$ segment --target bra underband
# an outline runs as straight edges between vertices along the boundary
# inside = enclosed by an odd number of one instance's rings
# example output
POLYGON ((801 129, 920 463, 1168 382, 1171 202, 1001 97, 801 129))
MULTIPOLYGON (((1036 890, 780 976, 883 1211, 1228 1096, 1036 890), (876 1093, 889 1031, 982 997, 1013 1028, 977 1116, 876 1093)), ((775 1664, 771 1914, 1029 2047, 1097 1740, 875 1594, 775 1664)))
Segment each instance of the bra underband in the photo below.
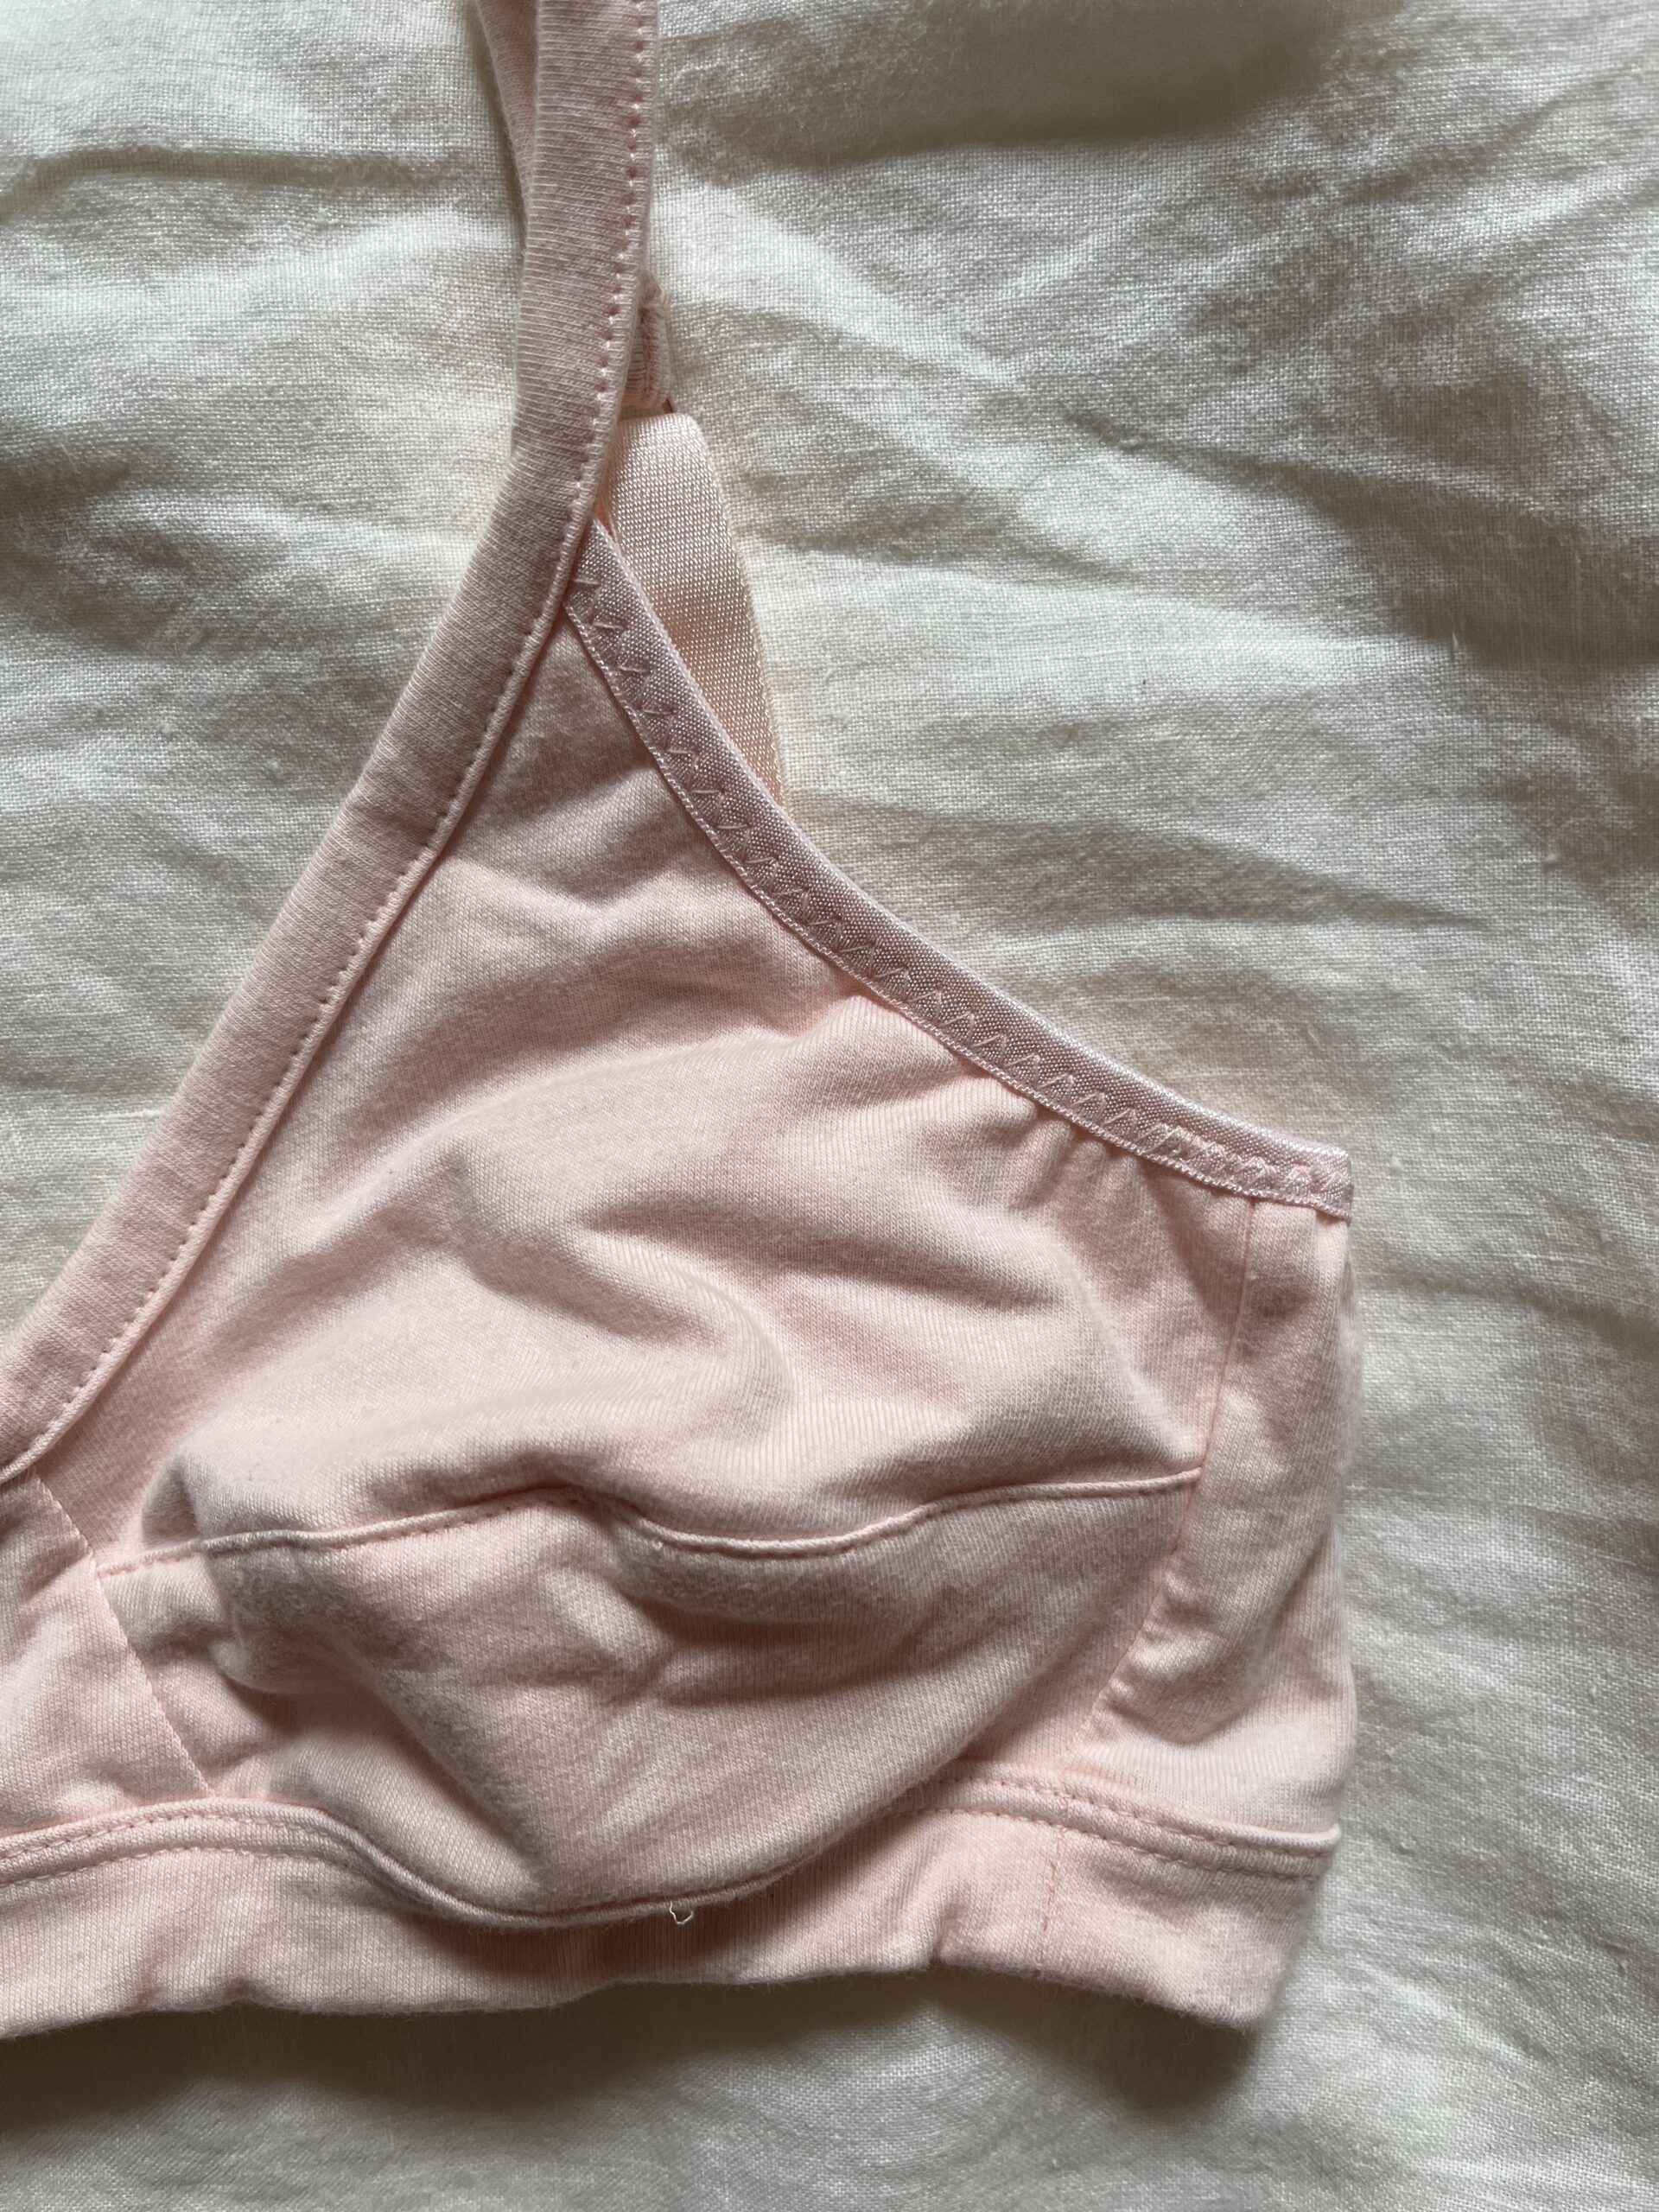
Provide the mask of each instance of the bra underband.
POLYGON ((0 1357, 0 2024, 15 2032, 108 2013, 250 2001, 338 2011, 544 2005, 620 1980, 755 1980, 950 1961, 1131 1993, 1225 2021, 1259 2018, 1283 1979, 1329 1853, 1352 1732, 1332 1522, 1356 1393, 1344 1159, 1202 1109, 1061 1033, 935 950, 844 878, 790 820, 733 571, 660 391, 661 343, 639 320, 652 36, 645 0, 502 0, 486 16, 524 180, 526 235, 514 454, 486 537, 374 753, 130 1178, 0 1357), (618 430, 631 357, 638 424, 618 430))

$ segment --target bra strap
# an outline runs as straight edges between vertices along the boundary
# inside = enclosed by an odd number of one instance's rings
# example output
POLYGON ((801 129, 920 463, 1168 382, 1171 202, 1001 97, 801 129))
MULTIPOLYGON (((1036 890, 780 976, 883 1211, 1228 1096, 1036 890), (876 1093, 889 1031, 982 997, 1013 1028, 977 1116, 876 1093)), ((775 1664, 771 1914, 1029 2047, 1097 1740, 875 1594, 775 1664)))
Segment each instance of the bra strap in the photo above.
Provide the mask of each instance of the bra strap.
POLYGON ((518 404, 515 437, 568 477, 577 530, 584 524, 634 359, 654 351, 650 333, 640 341, 644 247, 650 181, 655 33, 655 0, 475 0, 497 81, 500 105, 526 217, 518 354, 518 404))

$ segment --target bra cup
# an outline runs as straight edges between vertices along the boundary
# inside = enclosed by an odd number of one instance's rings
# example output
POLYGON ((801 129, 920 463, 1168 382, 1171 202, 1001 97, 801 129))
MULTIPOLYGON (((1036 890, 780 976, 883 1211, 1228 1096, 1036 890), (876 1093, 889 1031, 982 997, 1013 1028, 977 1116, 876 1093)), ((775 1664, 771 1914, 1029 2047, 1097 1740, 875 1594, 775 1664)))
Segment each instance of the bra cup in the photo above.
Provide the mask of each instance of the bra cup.
MULTIPOLYGON (((607 1188, 584 1193, 574 1168, 550 1204, 539 1129, 526 1111, 491 1145, 470 1133, 474 1218, 398 1194, 398 1229, 421 1262, 353 1268, 379 1224, 340 1236, 332 1305, 305 1295, 307 1262, 258 1287, 272 1325, 263 1363, 242 1370, 221 1402, 168 1449, 136 1531, 144 1549, 283 1530, 319 1536, 561 1484, 673 1527, 758 1536, 821 1535, 1033 1475, 1049 1480, 1176 1478, 1196 1464, 1220 1354, 1217 1306, 1185 1271, 1150 1268, 1155 1294, 1139 1290, 1109 1207, 1098 1206, 1089 1224, 1116 1271, 1053 1226, 934 1172, 925 1153, 891 1144, 890 1175, 852 1192, 836 1185, 834 1142, 773 1160, 757 1126, 741 1184, 722 1157, 663 1143, 655 1158, 660 1184, 649 1221, 632 1219, 607 1188)), ((1200 1194, 1217 1215, 1210 1276, 1230 1291, 1242 1206, 1200 1194)), ((1162 1224, 1138 1224, 1155 1262, 1172 1248, 1162 1224)), ((1029 1116, 1033 1145, 1070 1134, 1029 1116)), ((734 1104, 735 1153, 752 1129, 734 1104)))
POLYGON ((445 864, 402 922, 222 1230, 151 1338, 82 1421, 54 1484, 100 1553, 292 1525, 319 1530, 471 1503, 486 1489, 470 1464, 481 1420, 493 1463, 532 1451, 676 1526, 842 1526, 1019 1469, 1176 1472, 1195 1463, 1224 1344, 1248 1204, 1114 1150, 953 1055, 792 938, 702 841, 635 743, 569 632, 550 645, 524 725, 445 864), (602 884, 582 878, 578 855, 624 851, 632 868, 602 884))
POLYGON ((1002 1709, 1092 1638, 1128 1637, 1168 1545, 1186 1486, 1166 1482, 1139 1491, 1037 1484, 893 1519, 842 1537, 737 1543, 684 1536, 557 1491, 398 1529, 330 1539, 252 1538, 115 1580, 130 1632, 143 1641, 149 1599, 174 1573, 195 1585, 156 1608, 172 1624, 150 1662, 212 1777, 226 1792, 320 1810, 360 1838, 389 1880, 404 1869, 428 1910, 556 1919, 612 1917, 752 1887, 856 1827, 948 1763, 1002 1709), (179 1626, 193 1612, 198 1624, 193 1651, 179 1626))

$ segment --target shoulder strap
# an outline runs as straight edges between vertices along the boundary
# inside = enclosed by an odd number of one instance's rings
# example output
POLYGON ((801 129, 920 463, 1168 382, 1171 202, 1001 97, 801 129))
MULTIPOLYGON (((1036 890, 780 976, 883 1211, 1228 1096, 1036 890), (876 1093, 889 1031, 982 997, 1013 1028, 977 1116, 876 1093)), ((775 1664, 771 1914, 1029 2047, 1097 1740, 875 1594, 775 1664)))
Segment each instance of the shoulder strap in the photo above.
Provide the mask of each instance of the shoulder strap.
POLYGON ((607 449, 622 389, 639 380, 637 357, 653 353, 654 334, 641 331, 643 251, 650 165, 655 0, 475 0, 497 81, 499 99, 520 187, 526 223, 518 365, 520 430, 536 438, 587 432, 579 410, 598 392, 598 449, 607 449))

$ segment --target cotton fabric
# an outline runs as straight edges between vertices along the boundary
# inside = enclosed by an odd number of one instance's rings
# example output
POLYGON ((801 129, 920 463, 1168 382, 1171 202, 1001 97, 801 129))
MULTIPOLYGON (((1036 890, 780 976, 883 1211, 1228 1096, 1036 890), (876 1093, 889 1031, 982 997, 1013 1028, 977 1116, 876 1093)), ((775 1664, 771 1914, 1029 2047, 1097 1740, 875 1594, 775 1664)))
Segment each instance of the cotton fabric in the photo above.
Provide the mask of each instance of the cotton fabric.
MULTIPOLYGON (((1274 2028, 1249 2047, 1148 2014, 965 1976, 760 1997, 614 1997, 541 2022, 203 2025, 100 2031, 6 2055, 15 2170, 53 2201, 406 2202, 854 2202, 1182 2205, 1625 2206, 1652 2190, 1647 1673, 1650 1263, 1647 782, 1652 29, 1639 10, 1256 10, 1257 47, 1205 10, 1106 10, 1111 70, 1079 71, 1071 19, 1023 28, 1017 61, 972 80, 1036 88, 986 125, 923 13, 890 10, 897 46, 817 13, 670 24, 669 162, 658 203, 657 258, 674 298, 680 386, 722 457, 748 538, 797 805, 855 874, 1075 1028, 1213 1098, 1353 1141, 1362 1174, 1370 1382, 1366 1440, 1349 1493, 1346 1555, 1369 1736, 1318 1938, 1274 2028), (876 114, 834 174, 800 162, 779 118, 807 79, 822 114, 876 114), (893 351, 940 367, 923 401, 883 406, 893 351), (886 636, 853 651, 828 590, 840 579, 886 636), (993 578, 1028 541, 1032 589, 993 578)), ((294 113, 351 112, 352 75, 331 47, 294 113)), ((127 95, 133 64, 113 31, 90 53, 127 95)), ((468 480, 450 444, 425 479, 454 499, 468 480)))

